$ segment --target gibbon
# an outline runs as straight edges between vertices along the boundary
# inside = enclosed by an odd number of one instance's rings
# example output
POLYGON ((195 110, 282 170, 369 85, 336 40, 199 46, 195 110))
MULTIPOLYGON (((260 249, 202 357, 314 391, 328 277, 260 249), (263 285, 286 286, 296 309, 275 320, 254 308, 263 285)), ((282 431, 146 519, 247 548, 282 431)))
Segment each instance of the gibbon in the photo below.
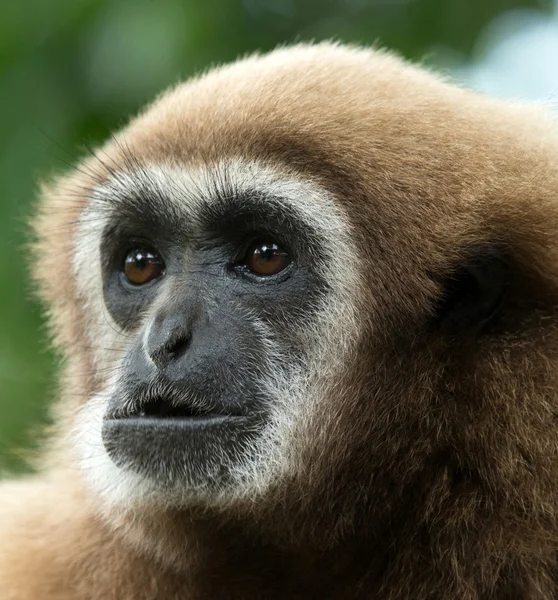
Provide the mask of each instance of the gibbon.
POLYGON ((53 339, 64 358, 54 434, 38 473, 0 485, 0 597, 4 600, 199 600, 205 599, 548 600, 558 595, 558 128, 545 108, 486 98, 385 52, 324 43, 284 48, 224 66, 170 89, 69 174, 45 186, 35 225, 34 275, 49 314, 53 339))

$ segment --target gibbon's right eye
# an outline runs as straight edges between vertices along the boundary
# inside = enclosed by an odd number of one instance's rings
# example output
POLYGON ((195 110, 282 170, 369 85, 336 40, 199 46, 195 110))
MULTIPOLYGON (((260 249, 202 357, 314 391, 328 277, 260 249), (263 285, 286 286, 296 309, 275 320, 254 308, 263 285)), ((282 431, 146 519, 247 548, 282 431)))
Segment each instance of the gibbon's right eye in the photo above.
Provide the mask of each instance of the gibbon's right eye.
POLYGON ((252 273, 261 277, 269 277, 278 274, 289 266, 291 259, 287 251, 281 246, 273 240, 260 240, 251 245, 243 261, 244 266, 252 273))
POLYGON ((148 247, 136 247, 128 251, 124 261, 123 272, 128 282, 135 286, 139 286, 144 285, 159 277, 164 273, 165 267, 164 261, 156 251, 148 247))

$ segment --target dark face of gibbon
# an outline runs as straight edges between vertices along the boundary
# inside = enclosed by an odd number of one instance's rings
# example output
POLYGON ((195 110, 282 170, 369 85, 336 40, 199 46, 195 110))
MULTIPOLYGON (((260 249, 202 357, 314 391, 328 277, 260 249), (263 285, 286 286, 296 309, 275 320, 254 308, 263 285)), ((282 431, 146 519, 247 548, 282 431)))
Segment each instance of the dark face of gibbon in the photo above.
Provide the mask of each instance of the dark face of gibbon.
POLYGON ((170 189, 167 194, 157 194, 147 188, 111 203, 100 243, 104 305, 117 326, 132 338, 103 418, 102 440, 114 463, 164 485, 182 481, 194 486, 221 486, 232 480, 234 470, 253 456, 279 401, 276 379, 288 379, 304 368, 306 348, 301 332, 308 329, 331 285, 319 260, 323 254, 317 230, 280 197, 264 190, 218 190, 210 197, 196 196, 193 209, 170 189))

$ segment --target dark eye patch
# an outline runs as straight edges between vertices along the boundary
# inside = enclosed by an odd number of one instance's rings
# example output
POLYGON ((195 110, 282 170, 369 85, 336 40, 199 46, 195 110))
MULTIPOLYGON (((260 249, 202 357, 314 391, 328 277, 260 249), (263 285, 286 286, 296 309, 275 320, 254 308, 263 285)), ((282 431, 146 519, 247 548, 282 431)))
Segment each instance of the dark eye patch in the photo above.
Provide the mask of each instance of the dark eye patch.
POLYGON ((142 316, 162 289, 172 289, 174 276, 191 287, 203 289, 205 294, 221 297, 219 302, 231 300, 252 303, 255 310, 263 315, 283 315, 283 319, 296 319, 301 312, 309 312, 328 285, 315 260, 322 257, 322 241, 312 227, 308 226, 294 208, 281 199, 254 192, 240 195, 224 194, 209 202, 197 201, 195 216, 186 205, 182 215, 177 214, 177 202, 159 197, 133 195, 115 201, 111 210, 112 216, 102 236, 101 249, 105 303, 108 311, 119 325, 130 331, 141 324, 142 316), (271 277, 244 277, 236 267, 257 238, 271 240, 289 256, 283 268, 271 277), (130 248, 156 248, 164 263, 165 277, 152 277, 144 286, 125 285, 122 268, 130 248))

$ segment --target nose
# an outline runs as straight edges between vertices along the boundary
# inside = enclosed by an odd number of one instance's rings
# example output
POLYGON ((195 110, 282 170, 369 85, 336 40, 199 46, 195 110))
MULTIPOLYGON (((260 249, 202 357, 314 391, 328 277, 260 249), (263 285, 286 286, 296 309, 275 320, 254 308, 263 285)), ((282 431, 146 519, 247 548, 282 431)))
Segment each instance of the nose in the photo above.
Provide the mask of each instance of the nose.
POLYGON ((158 369, 163 369, 184 355, 190 345, 191 339, 191 329, 182 315, 175 314, 175 315, 157 316, 149 328, 145 342, 145 350, 151 360, 158 369))

